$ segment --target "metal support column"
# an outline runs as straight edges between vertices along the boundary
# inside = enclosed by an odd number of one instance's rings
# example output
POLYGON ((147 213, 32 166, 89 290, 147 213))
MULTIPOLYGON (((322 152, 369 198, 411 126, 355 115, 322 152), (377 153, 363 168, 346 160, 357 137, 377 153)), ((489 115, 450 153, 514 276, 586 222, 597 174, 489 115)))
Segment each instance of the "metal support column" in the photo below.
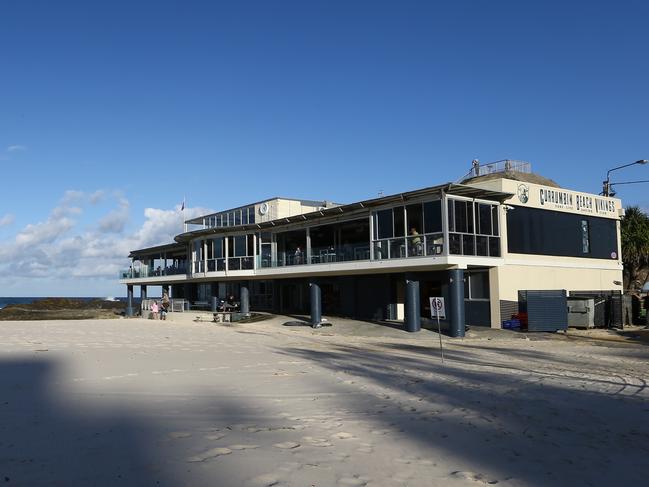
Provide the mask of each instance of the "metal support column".
POLYGON ((321 312, 321 290, 319 284, 315 280, 309 281, 310 293, 311 326, 315 328, 321 326, 322 317, 321 312))
POLYGON ((142 301, 147 299, 147 286, 145 285, 141 285, 140 288, 140 296, 142 301))
POLYGON ((246 315, 250 313, 249 298, 249 281, 245 281, 241 283, 240 290, 240 312, 246 315))
POLYGON ((450 269, 449 274, 450 280, 449 285, 450 337, 465 337, 465 322, 464 291, 464 269, 450 269))
POLYGON ((419 281, 413 277, 415 276, 407 275, 406 278, 405 306, 405 324, 407 332, 416 332, 420 331, 421 327, 420 296, 419 281))
POLYGON ((133 285, 127 285, 127 297, 126 316, 128 317, 132 317, 133 315, 133 285))

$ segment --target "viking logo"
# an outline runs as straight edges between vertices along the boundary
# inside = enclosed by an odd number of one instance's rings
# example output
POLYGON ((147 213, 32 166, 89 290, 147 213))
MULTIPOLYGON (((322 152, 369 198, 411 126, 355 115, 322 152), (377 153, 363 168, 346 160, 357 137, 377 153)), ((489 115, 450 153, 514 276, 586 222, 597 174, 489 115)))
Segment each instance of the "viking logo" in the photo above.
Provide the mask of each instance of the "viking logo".
POLYGON ((518 187, 517 195, 521 203, 527 203, 529 199, 529 189, 527 185, 521 184, 518 187))

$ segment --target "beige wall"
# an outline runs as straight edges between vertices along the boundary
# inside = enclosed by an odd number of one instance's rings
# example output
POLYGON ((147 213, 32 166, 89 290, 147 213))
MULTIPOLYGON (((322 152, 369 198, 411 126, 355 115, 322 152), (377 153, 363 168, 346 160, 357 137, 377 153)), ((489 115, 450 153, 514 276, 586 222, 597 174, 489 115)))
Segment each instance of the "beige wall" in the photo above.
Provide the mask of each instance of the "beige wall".
POLYGON ((316 211, 321 207, 319 206, 307 205, 298 200, 278 199, 273 199, 255 205, 256 222, 264 222, 273 220, 316 211), (264 203, 268 205, 268 210, 265 215, 261 215, 259 211, 261 207, 264 203))

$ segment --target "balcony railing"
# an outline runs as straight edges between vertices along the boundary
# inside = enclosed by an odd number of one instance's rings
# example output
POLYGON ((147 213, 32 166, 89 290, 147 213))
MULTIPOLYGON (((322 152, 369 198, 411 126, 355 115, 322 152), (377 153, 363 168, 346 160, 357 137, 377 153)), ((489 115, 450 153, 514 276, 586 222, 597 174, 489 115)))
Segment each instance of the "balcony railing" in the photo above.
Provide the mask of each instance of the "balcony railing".
POLYGON ((174 275, 187 274, 187 268, 184 266, 167 266, 169 267, 152 269, 148 267, 132 268, 119 271, 119 279, 146 278, 167 276, 174 275))
POLYGON ((420 257, 432 257, 441 255, 444 251, 444 240, 442 232, 433 234, 428 234, 377 240, 373 241, 374 249, 374 260, 420 257))

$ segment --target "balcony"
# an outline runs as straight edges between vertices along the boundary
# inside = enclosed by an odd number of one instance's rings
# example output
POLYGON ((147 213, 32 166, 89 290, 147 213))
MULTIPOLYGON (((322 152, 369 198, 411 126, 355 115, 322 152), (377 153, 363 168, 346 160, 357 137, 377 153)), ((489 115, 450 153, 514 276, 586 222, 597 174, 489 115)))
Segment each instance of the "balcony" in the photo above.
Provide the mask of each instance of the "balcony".
POLYGON ((187 268, 183 266, 168 266, 170 267, 152 269, 148 267, 132 268, 119 271, 119 279, 123 280, 126 279, 149 278, 166 276, 187 274, 187 268))

